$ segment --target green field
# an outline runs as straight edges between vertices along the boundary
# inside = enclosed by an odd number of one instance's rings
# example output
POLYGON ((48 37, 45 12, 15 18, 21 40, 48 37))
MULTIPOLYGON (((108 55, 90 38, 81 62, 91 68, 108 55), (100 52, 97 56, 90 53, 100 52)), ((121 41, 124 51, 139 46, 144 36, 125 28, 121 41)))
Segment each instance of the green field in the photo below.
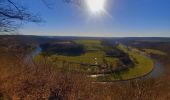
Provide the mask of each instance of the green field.
POLYGON ((127 47, 124 45, 120 44, 115 47, 120 50, 126 54, 129 55, 129 60, 130 58, 133 63, 133 67, 132 65, 127 65, 126 64, 127 68, 126 70, 121 70, 118 72, 113 72, 112 69, 117 68, 124 65, 120 65, 119 63, 121 62, 119 58, 114 57, 110 57, 106 56, 106 51, 114 49, 110 46, 107 46, 103 45, 101 40, 74 40, 75 43, 80 44, 85 46, 85 53, 82 54, 77 56, 68 56, 56 54, 50 56, 47 58, 54 62, 58 65, 63 66, 63 62, 69 63, 70 64, 69 67, 66 67, 65 70, 70 70, 87 72, 89 75, 90 77, 92 74, 97 76, 91 78, 95 80, 93 81, 110 81, 123 80, 127 80, 143 76, 151 72, 154 67, 154 64, 152 60, 140 51, 136 49, 131 47, 127 47), (107 65, 107 67, 101 68, 101 65, 107 65), (87 66, 83 66, 82 68, 82 64, 84 64, 87 66), (108 72, 106 73, 103 72, 108 72), (102 72, 103 74, 101 75, 102 72))
POLYGON ((99 40, 76 40, 74 41, 78 44, 82 44, 85 45, 85 49, 88 51, 99 51, 104 48, 103 47, 101 44, 101 41, 99 40))
POLYGON ((159 50, 153 49, 142 49, 148 54, 160 55, 164 56, 167 55, 167 54, 159 50))
POLYGON ((143 76, 149 73, 153 70, 154 66, 154 63, 151 58, 150 58, 143 54, 140 54, 140 51, 134 50, 131 48, 126 47, 123 45, 119 45, 118 47, 119 49, 124 51, 124 52, 128 53, 128 54, 133 61, 134 62, 134 66, 130 68, 126 71, 123 71, 117 74, 118 73, 109 74, 96 78, 101 81, 108 81, 123 80, 127 80, 143 76))
POLYGON ((77 56, 70 56, 56 55, 58 54, 54 55, 53 54, 53 58, 54 56, 60 60, 69 61, 67 62, 81 63, 85 63, 93 65, 97 64, 96 65, 104 64, 103 63, 103 59, 107 60, 109 62, 114 63, 116 58, 105 57, 105 52, 101 49, 105 48, 101 45, 101 41, 97 40, 76 40, 75 42, 79 44, 81 44, 85 45, 86 52, 84 54, 77 56))

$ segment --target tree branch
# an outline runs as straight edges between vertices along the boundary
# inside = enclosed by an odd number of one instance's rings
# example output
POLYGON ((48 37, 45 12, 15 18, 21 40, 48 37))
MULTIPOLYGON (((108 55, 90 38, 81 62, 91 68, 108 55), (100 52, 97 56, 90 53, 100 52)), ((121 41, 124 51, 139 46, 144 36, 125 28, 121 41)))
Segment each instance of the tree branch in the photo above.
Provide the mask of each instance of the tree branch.
POLYGON ((15 3, 10 0, 6 0, 15 7, 18 11, 19 13, 20 11, 20 10, 15 3))

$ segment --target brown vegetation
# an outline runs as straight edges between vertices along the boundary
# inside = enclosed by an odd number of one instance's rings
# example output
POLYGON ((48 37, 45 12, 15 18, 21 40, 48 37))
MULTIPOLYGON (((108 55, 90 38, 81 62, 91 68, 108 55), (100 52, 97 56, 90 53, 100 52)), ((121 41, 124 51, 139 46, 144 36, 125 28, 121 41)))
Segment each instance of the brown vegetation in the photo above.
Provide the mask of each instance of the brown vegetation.
MULTIPOLYGON (((53 100, 166 100, 170 99, 170 93, 169 95, 170 87, 170 83, 169 85, 170 78, 167 77, 169 72, 169 58, 168 58, 162 63, 168 71, 163 75, 158 78, 152 79, 148 78, 144 78, 135 80, 119 82, 111 83, 95 83, 90 80, 85 74, 81 73, 66 72, 62 70, 56 70, 55 68, 57 65, 44 59, 38 62, 32 62, 28 64, 22 61, 24 56, 18 56, 18 53, 12 52, 8 52, 4 53, 4 52, 0 54, 0 100, 48 100, 46 99, 53 100)), ((163 57, 158 57, 161 61, 165 60, 163 57)))

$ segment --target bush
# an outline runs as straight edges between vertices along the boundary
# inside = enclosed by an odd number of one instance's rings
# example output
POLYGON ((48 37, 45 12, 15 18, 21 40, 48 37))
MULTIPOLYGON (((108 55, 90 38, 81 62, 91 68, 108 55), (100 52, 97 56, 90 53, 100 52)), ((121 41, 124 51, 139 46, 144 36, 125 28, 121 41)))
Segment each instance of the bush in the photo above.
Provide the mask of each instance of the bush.
MULTIPOLYGON (((142 79, 129 81, 125 82, 109 83, 96 83, 92 82, 92 80, 88 78, 86 74, 80 73, 78 73, 66 72, 61 69, 62 70, 57 70, 55 69, 56 65, 54 67, 53 63, 48 61, 49 60, 44 59, 38 62, 34 62, 27 64, 26 65, 23 61, 22 63, 22 58, 18 57, 19 58, 8 56, 5 54, 6 56, 4 57, 1 56, 0 59, 1 66, 0 67, 0 98, 6 99, 9 100, 48 100, 46 99, 53 100, 126 100, 159 100, 159 99, 163 100, 162 98, 168 97, 169 96, 165 93, 163 88, 161 88, 164 84, 154 80, 150 79, 142 79), (160 93, 159 97, 158 98, 157 94, 160 93), (162 91, 159 90, 161 89, 162 91)), ((167 89, 166 87, 167 91, 170 91, 167 89)))

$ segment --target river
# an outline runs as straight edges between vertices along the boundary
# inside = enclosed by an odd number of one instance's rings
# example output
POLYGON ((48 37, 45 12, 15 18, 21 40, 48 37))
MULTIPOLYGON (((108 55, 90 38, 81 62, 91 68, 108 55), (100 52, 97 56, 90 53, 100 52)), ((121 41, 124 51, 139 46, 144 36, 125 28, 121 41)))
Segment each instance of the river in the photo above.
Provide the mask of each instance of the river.
POLYGON ((155 65, 154 68, 151 73, 146 76, 147 77, 152 78, 156 78, 160 76, 163 72, 164 69, 163 68, 161 64, 160 63, 160 62, 155 61, 155 65))
MULTIPOLYGON (((155 61, 155 65, 154 68, 151 73, 150 73, 143 77, 150 78, 155 78, 160 76, 163 72, 163 68, 159 62, 155 61)), ((28 55, 27 56, 25 60, 28 62, 29 62, 35 57, 42 52, 42 50, 40 46, 36 46, 38 47, 32 52, 28 55)), ((97 76, 99 75, 93 75, 93 77, 97 76)))
POLYGON ((25 61, 28 62, 32 62, 32 59, 36 57, 36 56, 42 52, 42 50, 40 46, 37 46, 32 52, 25 57, 25 61))

